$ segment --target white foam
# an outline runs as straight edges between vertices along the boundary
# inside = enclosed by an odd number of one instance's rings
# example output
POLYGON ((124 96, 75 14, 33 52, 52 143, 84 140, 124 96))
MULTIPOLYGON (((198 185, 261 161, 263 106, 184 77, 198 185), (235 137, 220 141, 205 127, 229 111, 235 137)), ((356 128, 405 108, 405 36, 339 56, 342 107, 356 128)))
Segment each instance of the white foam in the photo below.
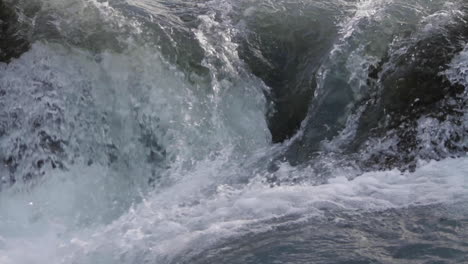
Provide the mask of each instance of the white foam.
MULTIPOLYGON (((264 99, 259 88, 251 89, 256 80, 241 81, 246 76, 237 71, 237 54, 229 31, 211 32, 227 28, 210 15, 203 17, 201 28, 195 31, 207 55, 207 65, 212 60, 221 61, 227 68, 220 69, 212 68, 214 89, 209 92, 186 81, 183 73, 163 60, 156 49, 137 45, 119 55, 108 50, 95 55, 82 50, 44 43, 34 44, 30 52, 8 66, 2 65, 0 79, 11 91, 20 91, 9 106, 13 109, 15 104, 24 106, 26 125, 40 110, 31 95, 34 81, 52 81, 56 86, 56 93, 68 99, 60 103, 68 118, 76 118, 76 95, 91 87, 92 104, 86 105, 87 121, 97 126, 98 133, 85 127, 78 131, 66 126, 51 132, 66 138, 82 137, 91 151, 99 143, 115 143, 130 165, 126 168, 97 163, 89 166, 79 158, 64 171, 50 172, 32 188, 16 188, 0 193, 0 264, 61 263, 164 263, 188 251, 196 252, 216 243, 221 239, 267 230, 273 226, 265 221, 277 219, 279 224, 287 224, 280 219, 285 216, 298 215, 300 220, 321 217, 324 209, 334 209, 359 213, 412 206, 464 202, 468 200, 468 158, 450 159, 421 165, 415 173, 403 173, 399 171, 369 172, 355 178, 355 174, 336 168, 335 177, 325 185, 301 184, 271 187, 263 181, 267 175, 251 165, 256 163, 252 156, 269 156, 268 144, 269 138, 264 117, 264 99), (171 152, 171 163, 164 175, 173 180, 155 191, 139 192, 150 172, 141 161, 146 158, 141 152, 142 147, 135 135, 141 132, 138 127, 143 123, 161 139, 161 144, 171 152), (103 124, 92 115, 109 112, 112 125, 103 124), (227 45, 218 54, 215 48, 217 40, 227 45), (219 77, 224 74, 238 78, 233 83, 219 77)), ((315 177, 313 169, 298 169, 282 163, 278 173, 303 179, 315 177)), ((2 143, 11 146, 15 138, 29 138, 28 129, 22 129, 2 143)), ((371 10, 366 11, 371 2, 364 0, 360 17, 374 16, 371 10)), ((349 67, 361 64, 352 62, 349 67)))
POLYGON ((468 87, 468 43, 465 48, 458 54, 453 58, 449 65, 449 69, 444 72, 443 74, 445 74, 450 81, 454 84, 459 84, 465 86, 463 87, 468 87))
MULTIPOLYGON (((239 186, 217 183, 214 192, 203 192, 210 184, 205 181, 198 182, 197 180, 215 177, 236 172, 228 171, 222 160, 218 165, 202 164, 188 175, 193 181, 181 182, 163 191, 146 196, 141 204, 131 209, 119 219, 108 225, 69 232, 58 239, 51 239, 51 233, 46 233, 45 238, 49 237, 50 248, 41 250, 49 250, 48 254, 57 254, 54 258, 72 260, 78 263, 94 263, 98 260, 102 263, 133 263, 141 261, 162 262, 189 251, 194 252, 210 246, 222 239, 250 232, 264 231, 272 227, 264 221, 291 215, 300 215, 302 219, 321 216, 324 209, 331 209, 360 212, 377 211, 393 208, 468 201, 468 158, 461 158, 423 164, 415 173, 402 173, 396 170, 383 172, 369 172, 349 181, 345 175, 338 175, 327 184, 318 186, 304 185, 271 187, 253 179, 249 185, 239 186), (55 251, 59 244, 63 244, 60 251, 55 251)), ((11 263, 28 263, 26 259, 10 251, 15 242, 4 238, 7 245, 2 253, 11 259, 11 263)), ((305 175, 313 173, 306 169, 294 172, 305 175)), ((28 236, 19 240, 30 241, 28 236)), ((55 226, 50 232, 58 232, 55 226)), ((36 250, 32 245, 32 253, 36 250)))

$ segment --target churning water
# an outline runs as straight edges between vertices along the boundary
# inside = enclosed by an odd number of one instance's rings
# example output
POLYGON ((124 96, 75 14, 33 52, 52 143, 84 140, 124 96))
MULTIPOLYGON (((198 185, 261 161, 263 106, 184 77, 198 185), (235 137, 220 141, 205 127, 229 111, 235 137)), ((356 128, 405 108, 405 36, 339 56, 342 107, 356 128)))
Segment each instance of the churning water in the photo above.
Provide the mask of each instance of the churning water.
POLYGON ((468 54, 468 5, 465 0, 189 0, 0 0, 0 264, 62 263, 87 264, 114 263, 360 263, 468 263, 468 54))

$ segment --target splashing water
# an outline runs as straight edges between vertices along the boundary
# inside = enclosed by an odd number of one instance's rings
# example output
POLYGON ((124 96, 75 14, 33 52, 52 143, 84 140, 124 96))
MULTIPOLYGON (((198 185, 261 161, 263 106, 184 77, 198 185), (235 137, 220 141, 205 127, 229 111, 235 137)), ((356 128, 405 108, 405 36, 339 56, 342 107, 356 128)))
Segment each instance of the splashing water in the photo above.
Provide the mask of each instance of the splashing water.
MULTIPOLYGON (((466 97, 468 33, 466 5, 463 1, 246 1, 66 0, 2 1, 15 15, 18 26, 0 15, 29 46, 0 66, 0 255, 0 264, 45 263, 348 263, 462 263, 467 260, 468 180, 466 97), (424 84, 431 81, 436 88, 424 84)), ((11 37, 9 31, 1 32, 3 38, 11 37)))

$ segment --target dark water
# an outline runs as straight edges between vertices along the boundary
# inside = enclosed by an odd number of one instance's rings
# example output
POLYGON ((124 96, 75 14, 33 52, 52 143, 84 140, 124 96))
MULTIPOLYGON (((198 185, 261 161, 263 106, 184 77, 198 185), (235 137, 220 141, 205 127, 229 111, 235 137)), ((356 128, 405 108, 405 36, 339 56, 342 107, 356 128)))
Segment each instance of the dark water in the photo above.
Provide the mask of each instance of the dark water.
POLYGON ((0 0, 0 264, 38 263, 388 263, 468 263, 468 160, 466 156, 468 149, 468 5, 462 0, 347 0, 165 1, 155 0, 0 0))
POLYGON ((467 252, 467 243, 463 240, 468 236, 467 231, 466 205, 462 211, 454 210, 453 206, 422 206, 395 210, 391 209, 378 212, 359 214, 354 213, 344 214, 342 212, 326 211, 324 219, 314 219, 298 224, 287 226, 275 226, 270 230, 264 233, 244 236, 201 253, 192 263, 464 263, 468 261, 467 252))

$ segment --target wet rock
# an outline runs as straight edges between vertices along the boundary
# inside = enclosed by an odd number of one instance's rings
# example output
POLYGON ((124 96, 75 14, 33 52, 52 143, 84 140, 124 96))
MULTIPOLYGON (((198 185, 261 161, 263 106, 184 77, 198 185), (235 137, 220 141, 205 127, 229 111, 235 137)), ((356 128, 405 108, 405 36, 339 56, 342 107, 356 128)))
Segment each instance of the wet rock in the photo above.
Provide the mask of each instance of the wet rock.
MULTIPOLYGON (((351 145, 347 147, 349 151, 363 150, 367 158, 362 161, 365 167, 380 168, 386 168, 398 167, 406 169, 414 169, 417 158, 447 158, 447 153, 428 155, 422 152, 423 148, 417 123, 424 117, 432 118, 441 122, 447 122, 462 129, 463 124, 459 120, 463 115, 462 111, 465 107, 467 102, 461 95, 465 89, 463 85, 451 83, 443 73, 449 68, 449 64, 454 57, 463 50, 468 39, 468 25, 461 21, 429 36, 418 40, 400 48, 403 52, 395 52, 389 55, 381 62, 382 66, 370 71, 369 79, 375 90, 363 103, 368 105, 359 120, 356 137, 351 145), (375 150, 369 138, 380 141, 391 140, 397 143, 391 145, 386 149, 375 150)), ((463 148, 451 143, 452 138, 456 140, 457 135, 453 134, 444 139, 433 139, 444 142, 434 142, 434 145, 441 145, 454 153, 463 152, 463 148)), ((435 147, 434 152, 438 151, 435 147)))

